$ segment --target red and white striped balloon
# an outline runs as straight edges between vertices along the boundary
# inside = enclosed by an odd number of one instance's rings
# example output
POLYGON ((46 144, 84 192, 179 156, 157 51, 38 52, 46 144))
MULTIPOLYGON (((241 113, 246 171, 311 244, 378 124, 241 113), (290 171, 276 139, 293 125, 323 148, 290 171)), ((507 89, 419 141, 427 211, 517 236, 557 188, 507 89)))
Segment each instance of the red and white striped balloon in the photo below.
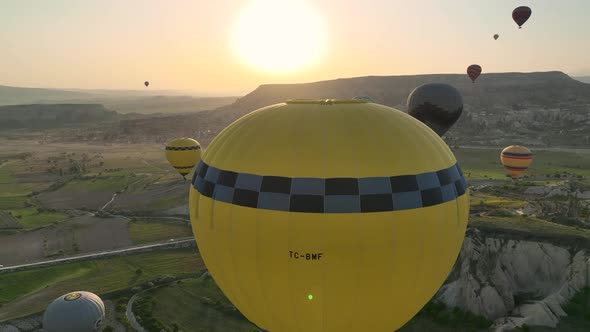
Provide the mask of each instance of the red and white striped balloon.
POLYGON ((475 81, 480 75, 482 71, 482 67, 476 64, 471 64, 467 69, 467 73, 469 77, 472 81, 474 83, 475 81))

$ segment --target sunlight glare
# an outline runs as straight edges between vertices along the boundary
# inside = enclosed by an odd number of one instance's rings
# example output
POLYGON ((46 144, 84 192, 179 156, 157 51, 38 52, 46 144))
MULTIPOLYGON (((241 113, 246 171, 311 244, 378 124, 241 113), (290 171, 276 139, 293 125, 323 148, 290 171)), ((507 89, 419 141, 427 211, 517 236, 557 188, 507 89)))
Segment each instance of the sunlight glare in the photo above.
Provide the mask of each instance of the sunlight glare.
POLYGON ((233 45, 242 60, 260 70, 274 73, 281 72, 291 72, 308 66, 319 59, 325 42, 326 32, 323 20, 317 12, 303 1, 299 0, 255 0, 244 8, 234 28, 234 34, 233 45))

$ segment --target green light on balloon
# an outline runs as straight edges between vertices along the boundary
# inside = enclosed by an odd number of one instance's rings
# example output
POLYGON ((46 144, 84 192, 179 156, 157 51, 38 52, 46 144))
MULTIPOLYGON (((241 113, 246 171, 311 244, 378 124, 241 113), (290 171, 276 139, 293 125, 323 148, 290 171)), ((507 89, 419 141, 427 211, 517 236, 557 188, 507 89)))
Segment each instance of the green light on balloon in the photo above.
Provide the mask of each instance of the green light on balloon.
POLYGON ((312 300, 313 299, 313 295, 311 294, 309 294, 308 297, 309 300, 312 300))

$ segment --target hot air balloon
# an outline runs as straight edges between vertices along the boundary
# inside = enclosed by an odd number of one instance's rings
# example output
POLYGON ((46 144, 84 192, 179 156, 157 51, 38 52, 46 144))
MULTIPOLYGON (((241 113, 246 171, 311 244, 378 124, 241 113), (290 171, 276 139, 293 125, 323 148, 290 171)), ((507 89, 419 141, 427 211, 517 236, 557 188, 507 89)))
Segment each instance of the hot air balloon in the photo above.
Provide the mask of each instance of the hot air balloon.
POLYGON ((494 34, 493 38, 496 40, 500 37, 499 36, 498 34, 494 34))
POLYGON ((516 8, 515 8, 512 13, 512 17, 515 22, 519 27, 519 29, 521 29, 523 24, 529 19, 532 13, 532 10, 527 6, 521 6, 516 8))
POLYGON ((199 161, 201 156, 201 148, 199 143, 195 140, 191 138, 179 138, 171 141, 166 144, 165 153, 168 161, 186 180, 185 176, 190 173, 199 161))
POLYGON ((414 89, 410 94, 407 101, 408 114, 419 120, 436 132, 439 136, 443 136, 459 118, 463 110, 463 102, 462 97, 458 90, 451 85, 438 83, 428 83, 420 86, 414 89))
POLYGON ((105 318, 105 306, 101 299, 96 295, 92 293, 83 291, 77 291, 61 296, 53 301, 47 308, 43 316, 43 330, 46 332, 85 332, 98 331, 105 318))
POLYGON ((533 156, 530 150, 526 147, 518 145, 512 145, 503 149, 500 155, 500 159, 502 164, 513 179, 516 178, 521 177, 528 167, 529 167, 533 160, 533 156))
POLYGON ((149 86, 149 82, 147 81, 145 81, 144 84, 147 88, 149 86))
POLYGON ((482 67, 476 64, 471 64, 467 69, 467 73, 469 77, 472 81, 474 83, 475 81, 480 75, 482 71, 482 67))
POLYGON ((230 301, 252 322, 262 330, 274 332, 331 332, 354 331, 389 332, 401 327, 429 301, 445 280, 457 257, 464 237, 469 209, 469 195, 465 180, 453 154, 441 138, 413 117, 393 108, 360 100, 292 100, 255 111, 233 122, 212 141, 195 170, 189 198, 191 222, 200 253, 210 273, 230 301))

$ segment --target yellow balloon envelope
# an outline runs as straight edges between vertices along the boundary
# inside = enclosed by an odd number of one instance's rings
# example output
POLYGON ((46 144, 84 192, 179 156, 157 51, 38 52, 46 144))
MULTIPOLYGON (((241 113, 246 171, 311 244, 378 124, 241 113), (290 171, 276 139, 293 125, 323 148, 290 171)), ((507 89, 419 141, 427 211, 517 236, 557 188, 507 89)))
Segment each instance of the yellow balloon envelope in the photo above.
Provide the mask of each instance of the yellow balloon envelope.
POLYGON ((201 156, 201 149, 200 145, 196 140, 189 138, 179 138, 171 141, 166 144, 165 153, 167 159, 172 166, 184 177, 189 174, 199 161, 201 156))
POLYGON ((190 192, 190 211, 192 226, 200 252, 212 276, 226 295, 247 318, 263 329, 272 332, 337 332, 348 331, 391 332, 407 322, 429 301, 445 280, 456 259, 463 240, 468 217, 469 203, 467 185, 453 154, 441 138, 424 124, 399 110, 361 100, 293 100, 254 111, 231 124, 214 139, 196 168, 190 192))
POLYGON ((523 176, 523 174, 529 167, 533 160, 533 156, 530 150, 526 147, 518 145, 512 145, 503 149, 500 155, 500 159, 502 164, 505 168, 512 178, 517 178, 523 176))

